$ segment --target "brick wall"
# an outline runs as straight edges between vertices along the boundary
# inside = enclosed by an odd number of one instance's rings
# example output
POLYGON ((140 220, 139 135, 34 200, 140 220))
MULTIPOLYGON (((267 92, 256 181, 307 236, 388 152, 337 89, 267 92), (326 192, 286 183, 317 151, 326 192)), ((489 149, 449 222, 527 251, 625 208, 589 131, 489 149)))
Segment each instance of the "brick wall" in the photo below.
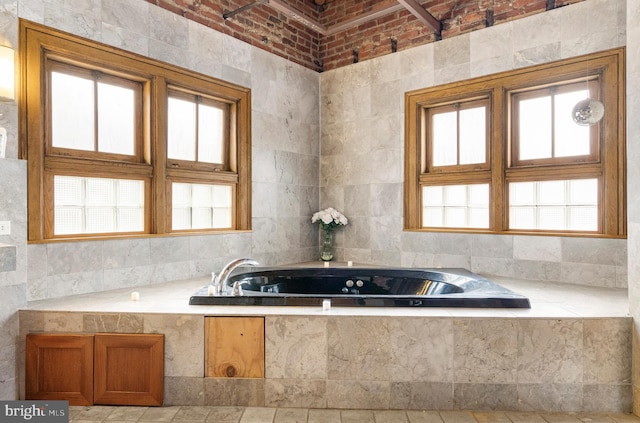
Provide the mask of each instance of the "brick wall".
MULTIPOLYGON (((309 68, 319 70, 328 70, 354 63, 354 50, 358 50, 358 57, 361 61, 391 53, 391 39, 395 39, 400 50, 435 41, 436 37, 430 28, 420 22, 408 11, 403 9, 330 36, 323 36, 267 5, 260 4, 225 21, 222 16, 225 11, 232 11, 249 4, 255 0, 145 0, 161 7, 309 68)), ((492 9, 495 25, 546 10, 548 0, 421 0, 421 4, 437 19, 443 23, 442 39, 487 27, 487 9, 492 9)), ((298 10, 304 15, 326 26, 334 25, 371 10, 380 1, 372 0, 326 0, 324 10, 317 8, 312 0, 285 0, 288 5, 298 10)), ((556 8, 585 0, 555 0, 556 8)))

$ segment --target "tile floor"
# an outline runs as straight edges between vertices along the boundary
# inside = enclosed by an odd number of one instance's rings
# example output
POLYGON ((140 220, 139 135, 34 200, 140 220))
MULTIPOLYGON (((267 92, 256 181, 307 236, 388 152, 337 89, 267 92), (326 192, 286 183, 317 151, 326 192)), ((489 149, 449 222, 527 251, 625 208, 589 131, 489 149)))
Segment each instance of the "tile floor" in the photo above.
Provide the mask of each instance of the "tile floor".
POLYGON ((123 423, 128 422, 149 423, 153 422, 208 423, 621 423, 640 422, 640 418, 629 414, 579 413, 550 413, 449 411, 391 410, 352 410, 280 408, 185 406, 153 407, 94 406, 92 407, 70 407, 70 422, 77 423, 99 422, 108 423, 123 423))

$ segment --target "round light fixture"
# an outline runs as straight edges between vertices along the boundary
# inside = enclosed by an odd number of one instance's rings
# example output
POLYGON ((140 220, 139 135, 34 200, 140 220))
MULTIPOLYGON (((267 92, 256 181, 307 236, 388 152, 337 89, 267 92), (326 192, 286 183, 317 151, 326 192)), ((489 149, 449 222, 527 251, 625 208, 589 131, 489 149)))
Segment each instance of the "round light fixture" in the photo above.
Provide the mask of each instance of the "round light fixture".
POLYGON ((604 114, 604 105, 600 101, 588 98, 577 103, 572 110, 572 117, 575 123, 582 126, 588 126, 593 125, 600 121, 604 114))

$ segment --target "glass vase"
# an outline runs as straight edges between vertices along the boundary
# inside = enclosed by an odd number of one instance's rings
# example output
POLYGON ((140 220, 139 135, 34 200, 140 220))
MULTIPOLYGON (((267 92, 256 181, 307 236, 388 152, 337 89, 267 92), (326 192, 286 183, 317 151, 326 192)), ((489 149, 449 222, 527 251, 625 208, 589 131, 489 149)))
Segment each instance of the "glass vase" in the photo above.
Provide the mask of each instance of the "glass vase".
POLYGON ((325 235, 320 249, 320 257, 322 261, 330 261, 334 258, 333 241, 333 231, 325 231, 325 235))

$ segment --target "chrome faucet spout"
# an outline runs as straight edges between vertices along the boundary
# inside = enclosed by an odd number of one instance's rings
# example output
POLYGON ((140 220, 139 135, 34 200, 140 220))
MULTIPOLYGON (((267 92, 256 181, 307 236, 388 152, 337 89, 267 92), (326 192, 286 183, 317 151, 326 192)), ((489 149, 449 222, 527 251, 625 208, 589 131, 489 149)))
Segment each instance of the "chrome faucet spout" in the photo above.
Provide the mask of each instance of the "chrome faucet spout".
POLYGON ((244 266, 257 266, 260 264, 258 262, 252 259, 246 258, 240 258, 232 261, 225 265, 221 271, 217 276, 214 283, 216 295, 223 295, 224 290, 228 283, 228 279, 230 275, 237 267, 244 266))

